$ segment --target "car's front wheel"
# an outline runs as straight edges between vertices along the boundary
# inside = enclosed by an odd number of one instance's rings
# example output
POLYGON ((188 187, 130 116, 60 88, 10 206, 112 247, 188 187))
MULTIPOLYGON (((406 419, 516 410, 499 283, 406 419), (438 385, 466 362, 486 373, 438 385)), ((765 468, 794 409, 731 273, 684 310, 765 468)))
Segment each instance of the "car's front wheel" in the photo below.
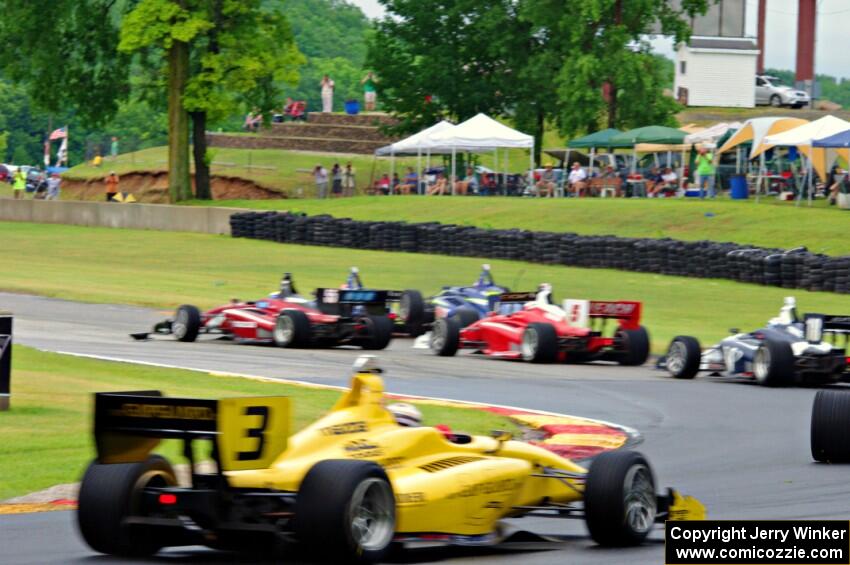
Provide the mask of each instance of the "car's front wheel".
POLYGON ((788 386, 794 383, 795 372, 794 370, 795 360, 793 352, 789 343, 778 341, 766 340, 756 350, 753 361, 753 374, 757 382, 762 385, 772 387, 788 386))
POLYGON ((693 379, 699 371, 701 360, 701 346, 696 338, 689 336, 676 336, 671 342, 666 355, 666 359, 665 363, 667 371, 675 378, 680 379, 693 379))
POLYGON ((592 539, 602 546, 628 546, 640 544, 652 530, 657 512, 657 502, 653 472, 646 458, 638 452, 619 450, 602 453, 593 459, 586 477, 584 499, 586 523, 592 539))
POLYGON ((834 463, 850 463, 850 393, 845 391, 827 390, 820 390, 816 394, 813 404, 812 411, 810 434, 810 443, 812 456, 816 461, 834 463))
POLYGON ((782 106, 782 102, 781 97, 777 94, 775 94, 770 97, 770 105, 774 107, 780 107, 782 106))
POLYGON ((455 317, 449 318, 440 318, 434 322, 430 342, 430 347, 433 352, 440 356, 454 356, 459 347, 461 324, 455 317))
POLYGON ((372 563, 381 560, 389 550, 395 533, 396 518, 394 493, 385 471, 374 462, 347 460, 325 460, 316 464, 310 469, 302 482, 297 495, 295 513, 295 529, 298 540, 310 552, 337 562, 349 562, 372 563))
POLYGON ((523 360, 535 363, 551 363, 557 361, 558 349, 558 341, 556 329, 551 324, 543 323, 530 323, 523 333, 520 349, 523 360))
POLYGON ((416 290, 405 290, 400 297, 399 306, 399 315, 404 323, 407 330, 414 338, 424 333, 423 326, 425 322, 425 304, 421 293, 416 290))
POLYGON ((171 325, 171 330, 176 339, 183 342, 191 342, 195 341, 200 331, 201 325, 201 315, 199 309, 192 305, 182 305, 176 310, 174 319, 171 325))
POLYGON ((275 345, 286 348, 293 347, 307 347, 311 341, 312 328, 309 319, 305 313, 299 310, 285 310, 281 312, 276 320, 272 336, 275 345))
POLYGON ((126 518, 139 512, 141 494, 144 488, 173 486, 177 483, 173 469, 166 459, 155 455, 141 462, 120 464, 100 464, 95 461, 90 464, 82 479, 78 499, 77 519, 80 532, 86 543, 94 550, 100 553, 123 556, 147 556, 156 553, 162 546, 156 534, 141 527, 130 528, 123 522, 126 518))
POLYGON ((391 341, 394 327, 392 320, 386 316, 369 315, 362 318, 361 323, 366 329, 366 336, 361 343, 362 349, 373 350, 381 350, 386 348, 391 341))
POLYGON ((643 365, 649 357, 650 349, 650 340, 648 332, 642 325, 634 329, 619 329, 615 335, 615 339, 618 345, 617 350, 618 354, 617 359, 621 365, 630 366, 636 366, 643 365))

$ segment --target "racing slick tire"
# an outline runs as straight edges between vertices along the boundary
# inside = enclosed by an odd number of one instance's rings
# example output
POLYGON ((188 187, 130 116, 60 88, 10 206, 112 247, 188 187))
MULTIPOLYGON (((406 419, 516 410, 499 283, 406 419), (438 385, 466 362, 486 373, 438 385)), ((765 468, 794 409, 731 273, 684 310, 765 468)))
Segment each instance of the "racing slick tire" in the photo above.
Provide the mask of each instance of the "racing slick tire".
POLYGON ((320 557, 336 563, 342 562, 371 563, 379 561, 388 553, 395 534, 396 515, 393 489, 383 468, 374 462, 351 460, 325 460, 317 463, 308 471, 302 482, 296 497, 294 525, 297 540, 309 551, 318 553, 320 557))
POLYGON ((474 323, 480 319, 480 317, 477 311, 470 307, 461 307, 456 310, 452 316, 458 320, 462 327, 466 327, 474 323))
POLYGON ((692 379, 698 374, 700 366, 702 353, 700 344, 698 340, 691 336, 676 336, 671 342, 666 355, 666 369, 675 379, 692 379))
POLYGON ((362 318, 362 324, 368 328, 368 334, 361 343, 362 348, 366 350, 380 350, 385 349, 392 339, 394 325, 391 319, 387 316, 369 315, 362 318))
POLYGON ((201 314, 198 308, 192 305, 180 305, 176 311, 174 320, 171 325, 171 330, 176 339, 183 342, 194 342, 199 334, 201 326, 201 314))
POLYGON ((790 344, 785 342, 770 340, 765 340, 756 351, 753 360, 753 374, 757 382, 763 386, 774 387, 788 386, 794 384, 795 374, 795 358, 790 344))
POLYGON ((817 461, 827 463, 850 463, 850 393, 845 391, 827 390, 819 390, 816 394, 813 402, 811 423, 811 449, 812 457, 817 461))
POLYGON ((312 340, 312 330, 309 319, 305 313, 299 310, 283 310, 278 316, 276 320, 272 335, 275 345, 279 347, 290 348, 308 347, 312 340))
POLYGON ((77 521, 80 532, 87 544, 94 550, 101 553, 129 557, 140 557, 153 555, 163 547, 160 536, 139 526, 129 528, 123 524, 123 519, 139 511, 139 495, 144 488, 150 486, 163 487, 177 485, 175 473, 166 459, 156 454, 141 462, 118 464, 100 464, 95 461, 90 464, 82 479, 78 499, 77 521))
POLYGON ((430 342, 430 346, 433 352, 440 356, 454 356, 459 348, 461 322, 455 317, 449 318, 439 318, 434 322, 430 342))
POLYGON ((404 323, 407 331, 415 338, 424 333, 424 326, 426 319, 425 303, 421 293, 417 290, 404 290, 399 301, 399 315, 404 323))
POLYGON ((645 327, 641 326, 634 330, 626 329, 619 329, 616 333, 616 337, 621 345, 618 349, 617 360, 619 364, 627 366, 639 366, 644 364, 648 360, 650 349, 650 340, 649 335, 645 327))
POLYGON ((523 360, 535 363, 551 363, 556 361, 558 353, 558 343, 557 332, 552 324, 539 323, 530 323, 523 332, 521 346, 521 352, 523 360))
POLYGON ((640 544, 652 529, 657 512, 657 502, 653 472, 646 458, 638 452, 625 450, 603 452, 593 459, 586 477, 584 497, 585 519, 591 538, 602 546, 628 546, 640 544))

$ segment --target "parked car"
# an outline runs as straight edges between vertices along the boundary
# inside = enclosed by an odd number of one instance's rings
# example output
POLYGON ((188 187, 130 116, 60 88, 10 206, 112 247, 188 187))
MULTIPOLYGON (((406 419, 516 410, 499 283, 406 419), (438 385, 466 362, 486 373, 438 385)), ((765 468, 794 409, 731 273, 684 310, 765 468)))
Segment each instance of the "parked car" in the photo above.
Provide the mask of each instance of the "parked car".
POLYGON ((789 106, 795 108, 800 108, 807 105, 811 102, 809 95, 805 92, 782 84, 779 78, 773 76, 763 75, 757 75, 755 89, 755 103, 758 105, 770 105, 776 107, 789 106))

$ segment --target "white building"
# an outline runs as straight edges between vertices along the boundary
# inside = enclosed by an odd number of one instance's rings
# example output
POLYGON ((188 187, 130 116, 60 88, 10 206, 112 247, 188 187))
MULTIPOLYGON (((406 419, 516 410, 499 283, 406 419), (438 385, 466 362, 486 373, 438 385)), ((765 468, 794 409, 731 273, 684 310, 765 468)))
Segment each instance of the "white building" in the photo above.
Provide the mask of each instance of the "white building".
POLYGON ((706 37, 693 36, 688 44, 679 44, 677 51, 674 90, 676 98, 685 106, 755 107, 755 81, 757 56, 759 52, 754 41, 746 38, 706 37))

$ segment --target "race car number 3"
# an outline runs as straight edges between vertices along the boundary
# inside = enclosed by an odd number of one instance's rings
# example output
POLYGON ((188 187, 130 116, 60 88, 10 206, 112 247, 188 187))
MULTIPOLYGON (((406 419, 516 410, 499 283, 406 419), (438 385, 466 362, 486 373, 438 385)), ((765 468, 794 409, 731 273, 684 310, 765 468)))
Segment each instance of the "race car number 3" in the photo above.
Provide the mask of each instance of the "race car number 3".
POLYGON ((290 406, 289 399, 285 397, 257 397, 255 398, 241 398, 223 399, 219 401, 218 428, 218 440, 219 456, 223 469, 227 471, 255 469, 268 467, 277 456, 286 449, 290 423, 290 406))

